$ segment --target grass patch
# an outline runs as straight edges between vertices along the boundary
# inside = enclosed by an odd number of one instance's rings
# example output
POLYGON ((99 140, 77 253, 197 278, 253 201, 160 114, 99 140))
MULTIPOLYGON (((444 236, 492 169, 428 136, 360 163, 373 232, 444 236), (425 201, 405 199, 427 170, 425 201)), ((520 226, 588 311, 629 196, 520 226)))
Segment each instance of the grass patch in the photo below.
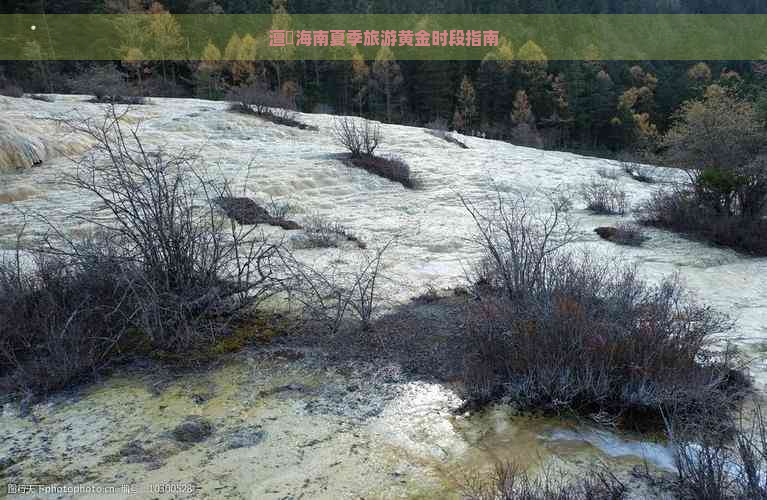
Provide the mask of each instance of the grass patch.
POLYGON ((362 169, 379 176, 399 183, 409 189, 418 189, 422 187, 422 183, 413 174, 410 168, 402 158, 395 156, 387 157, 383 157, 372 155, 365 155, 357 157, 351 156, 344 161, 349 165, 362 169))

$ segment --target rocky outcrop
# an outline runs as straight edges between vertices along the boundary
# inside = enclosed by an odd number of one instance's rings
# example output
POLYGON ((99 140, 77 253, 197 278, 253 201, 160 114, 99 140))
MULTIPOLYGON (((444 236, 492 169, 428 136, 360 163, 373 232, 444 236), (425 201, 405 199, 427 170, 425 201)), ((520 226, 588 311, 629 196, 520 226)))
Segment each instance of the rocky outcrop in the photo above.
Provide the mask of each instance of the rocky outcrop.
POLYGON ((226 214, 230 218, 242 225, 249 225, 266 224, 276 226, 286 230, 294 230, 301 229, 300 225, 293 221, 285 219, 273 217, 262 207, 253 200, 246 197, 223 197, 215 200, 218 205, 226 214))
POLYGON ((213 426, 209 421, 202 417, 194 415, 186 417, 186 420, 173 429, 171 434, 175 440, 184 443, 197 443, 205 440, 213 433, 213 426))
POLYGON ((0 172, 5 172, 28 168, 38 165, 48 158, 51 149, 46 141, 35 134, 25 134, 16 127, 4 120, 0 118, 0 172))
POLYGON ((614 227, 597 227, 594 231, 597 235, 606 240, 611 241, 615 239, 618 234, 618 229, 614 227))

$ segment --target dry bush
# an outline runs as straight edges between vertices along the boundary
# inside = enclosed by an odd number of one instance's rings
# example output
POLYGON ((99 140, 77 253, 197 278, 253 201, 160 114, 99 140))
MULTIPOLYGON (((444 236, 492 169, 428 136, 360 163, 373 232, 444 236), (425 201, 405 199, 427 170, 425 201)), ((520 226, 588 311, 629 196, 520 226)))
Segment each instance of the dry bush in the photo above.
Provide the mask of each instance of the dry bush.
POLYGON ((269 202, 265 203, 264 207, 271 218, 277 220, 286 220, 288 216, 295 212, 295 208, 289 201, 285 201, 276 200, 271 196, 269 202))
POLYGON ((739 425, 730 433, 711 433, 707 427, 688 421, 680 425, 674 421, 669 422, 669 438, 674 448, 677 473, 673 488, 679 497, 697 500, 767 500, 767 426, 761 409, 758 405, 752 412, 740 421, 739 425))
POLYGON ((96 143, 91 151, 78 160, 76 173, 66 178, 65 183, 97 199, 102 212, 77 218, 100 229, 100 245, 84 247, 60 232, 47 239, 46 251, 76 261, 87 260, 107 248, 120 268, 132 276, 131 297, 137 311, 131 321, 157 348, 170 351, 182 351, 199 343, 212 340, 242 311, 256 306, 281 290, 277 267, 280 243, 269 242, 253 228, 245 228, 216 214, 216 200, 230 195, 228 183, 206 176, 197 156, 182 151, 173 154, 145 149, 135 130, 124 130, 120 116, 112 105, 103 121, 68 119, 61 120, 61 125, 90 137, 96 143))
POLYGON ((565 472, 546 467, 539 475, 532 475, 527 471, 513 463, 497 464, 494 474, 489 477, 477 477, 469 480, 462 486, 462 498, 466 500, 619 500, 626 498, 627 488, 614 474, 604 467, 592 467, 579 477, 575 478, 565 472))
POLYGON ((267 85, 260 83, 251 85, 232 88, 227 94, 226 99, 234 106, 239 106, 242 111, 254 113, 260 115, 267 115, 272 113, 272 108, 288 108, 288 110, 293 108, 289 100, 278 93, 270 90, 267 85))
POLYGON ((130 104, 137 105, 146 103, 145 97, 138 95, 137 90, 129 85, 125 74, 119 71, 114 64, 110 63, 105 65, 92 65, 80 70, 75 76, 69 78, 67 85, 70 92, 78 94, 89 94, 94 96, 94 102, 120 104, 130 104))
POLYGON ((438 117, 433 120, 429 122, 425 125, 426 128, 435 133, 444 132, 448 132, 448 121, 444 118, 438 117))
POLYGON ((634 161, 626 160, 621 161, 621 167, 623 171, 635 180, 639 182, 651 184, 657 182, 652 172, 651 168, 634 161))
POLYGON ((639 205, 636 209, 638 221, 643 224, 668 229, 688 235, 694 238, 735 249, 739 251, 758 256, 767 256, 767 222, 766 218, 745 218, 740 216, 724 214, 699 201, 699 197, 694 190, 682 187, 655 191, 650 198, 639 205))
POLYGON ((382 157, 376 156, 362 156, 356 158, 352 157, 348 162, 352 165, 387 179, 397 182, 410 189, 417 189, 421 187, 421 183, 418 178, 413 175, 409 166, 401 157, 395 156, 382 157))
POLYGON ((629 246, 639 246, 648 239, 641 226, 633 223, 621 223, 616 226, 617 231, 615 237, 611 240, 616 243, 629 246))
POLYGON ((37 254, 30 264, 22 265, 21 260, 0 262, 0 389, 28 393, 46 392, 64 387, 76 381, 91 377, 104 367, 118 358, 128 333, 129 318, 134 311, 129 303, 131 277, 117 270, 108 255, 94 256, 89 260, 74 260, 63 257, 54 257, 37 254))
POLYGON ((599 167, 596 172, 599 177, 606 179, 616 181, 619 177, 619 171, 615 168, 599 167))
POLYGON ((691 234, 701 238, 751 253, 767 256, 767 240, 764 236, 767 212, 767 157, 764 146, 767 135, 754 105, 733 91, 713 85, 707 89, 703 98, 685 102, 675 116, 675 121, 663 138, 664 159, 671 165, 682 169, 689 175, 690 186, 659 194, 645 206, 647 222, 691 234))
POLYGON ((622 426, 662 426, 662 413, 674 410, 692 416, 704 412, 726 421, 738 388, 731 383, 734 363, 731 351, 717 349, 716 339, 732 326, 727 317, 691 300, 678 280, 668 278, 655 286, 640 280, 634 267, 570 252, 567 246, 575 234, 560 206, 555 204, 544 215, 522 200, 508 200, 500 196, 494 211, 486 215, 470 203, 464 202, 478 226, 477 242, 485 255, 471 279, 478 302, 468 310, 467 333, 475 344, 467 356, 467 390, 478 392, 469 396, 479 404, 506 396, 524 407, 555 412, 575 412, 582 415, 611 415, 622 426))
POLYGON ((226 96, 226 100, 230 102, 229 110, 231 111, 249 114, 254 114, 277 124, 295 127, 301 129, 317 130, 316 128, 305 124, 296 119, 296 104, 294 99, 272 90, 265 84, 260 83, 251 85, 231 88, 226 96))
POLYGON ((8 97, 19 98, 24 97, 24 92, 22 88, 18 85, 14 83, 1 78, 0 79, 0 95, 8 97))
POLYGON ((510 198, 497 191, 495 205, 491 211, 485 212, 463 197, 461 201, 475 222, 477 233, 474 238, 477 245, 486 250, 486 257, 479 263, 470 279, 476 286, 503 289, 510 300, 546 285, 554 258, 562 252, 564 248, 576 238, 576 227, 569 213, 569 198, 561 193, 554 193, 548 196, 548 211, 536 210, 525 196, 510 198))
POLYGON ((377 249, 364 252, 359 260, 355 269, 343 270, 338 263, 334 262, 322 268, 307 265, 290 255, 285 254, 287 268, 291 277, 290 284, 286 287, 290 301, 300 307, 300 313, 306 321, 322 325, 331 333, 337 333, 346 323, 350 315, 365 329, 369 328, 382 299, 379 288, 384 277, 382 273, 382 262, 383 256, 392 243, 390 242, 377 249))
POLYGON ((338 142, 347 149, 353 158, 371 157, 382 139, 380 125, 368 120, 358 120, 348 117, 339 117, 334 119, 334 128, 333 133, 336 140, 338 142))
POLYGON ((586 203, 588 209, 599 214, 622 215, 626 213, 629 203, 629 199, 627 194, 619 185, 616 181, 595 179, 581 187, 581 196, 586 203))
POLYGON ((334 121, 334 138, 349 151, 350 157, 347 162, 349 164, 390 180, 400 183, 407 188, 414 189, 420 187, 420 182, 412 173, 406 162, 398 156, 391 156, 385 157, 375 156, 374 152, 382 140, 380 125, 368 120, 358 120, 348 117, 337 117, 334 121))
POLYGON ((304 230, 303 238, 296 240, 300 248, 331 248, 338 247, 341 242, 346 241, 353 242, 361 248, 365 249, 365 244, 347 228, 337 222, 331 221, 318 215, 313 215, 305 220, 302 226, 304 230))

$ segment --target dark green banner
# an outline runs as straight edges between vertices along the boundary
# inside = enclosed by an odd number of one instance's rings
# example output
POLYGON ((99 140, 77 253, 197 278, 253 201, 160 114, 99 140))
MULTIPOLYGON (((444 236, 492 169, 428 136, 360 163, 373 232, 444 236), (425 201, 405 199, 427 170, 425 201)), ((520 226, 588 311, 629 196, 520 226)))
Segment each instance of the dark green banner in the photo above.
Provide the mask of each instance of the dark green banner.
POLYGON ((523 60, 547 59, 559 60, 754 60, 767 58, 767 15, 449 15, 287 15, 176 15, 159 13, 153 14, 101 15, 62 14, 58 15, 0 15, 0 60, 338 60, 388 58, 403 60, 481 60, 487 58, 523 60))

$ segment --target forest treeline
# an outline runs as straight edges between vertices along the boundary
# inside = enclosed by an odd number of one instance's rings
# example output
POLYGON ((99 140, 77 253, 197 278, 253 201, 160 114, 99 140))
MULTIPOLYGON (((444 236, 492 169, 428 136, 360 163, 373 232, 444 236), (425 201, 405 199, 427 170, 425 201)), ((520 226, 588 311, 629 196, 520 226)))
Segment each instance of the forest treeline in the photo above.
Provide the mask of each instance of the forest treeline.
POLYGON ((283 14, 321 12, 366 13, 517 13, 738 13, 767 12, 765 2, 756 0, 728 2, 692 0, 637 0, 629 3, 607 0, 555 1, 507 0, 498 2, 461 0, 422 2, 382 0, 337 1, 277 0, 166 0, 162 3, 137 0, 13 1, 0 1, 0 11, 7 13, 153 13, 144 30, 124 29, 134 39, 120 42, 124 60, 98 64, 100 72, 79 61, 45 61, 45 49, 32 43, 28 49, 37 61, 0 63, 0 85, 17 84, 27 92, 91 92, 77 86, 84 81, 92 84, 96 73, 109 80, 121 79, 139 95, 222 99, 234 88, 257 85, 284 96, 300 111, 360 115, 387 122, 450 128, 467 133, 538 147, 604 151, 619 151, 650 144, 672 124, 674 112, 686 101, 700 97, 711 84, 731 89, 758 105, 767 81, 767 64, 756 61, 548 61, 544 51, 533 40, 516 47, 505 38, 480 61, 395 61, 389 47, 382 47, 374 60, 366 60, 351 47, 346 61, 258 61, 259 48, 267 42, 246 33, 233 35, 223 47, 209 42, 200 61, 157 61, 153 50, 175 49, 183 39, 173 13, 264 13, 283 14), (76 77, 89 70, 89 78, 76 77))

